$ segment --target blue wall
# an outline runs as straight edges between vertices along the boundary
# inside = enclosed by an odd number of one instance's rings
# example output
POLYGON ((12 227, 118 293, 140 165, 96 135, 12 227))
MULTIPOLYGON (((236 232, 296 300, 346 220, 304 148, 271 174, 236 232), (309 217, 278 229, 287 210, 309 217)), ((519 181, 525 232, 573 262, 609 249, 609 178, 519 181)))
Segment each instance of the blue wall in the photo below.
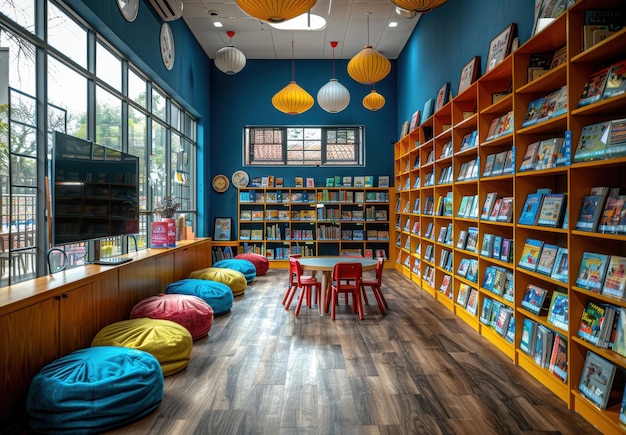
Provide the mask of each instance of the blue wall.
POLYGON ((516 23, 520 45, 528 39, 532 30, 534 11, 534 0, 450 0, 442 6, 429 13, 422 15, 413 33, 398 59, 398 120, 396 128, 399 133, 403 120, 409 120, 416 110, 422 110, 425 102, 430 98, 435 98, 438 91, 444 83, 449 82, 453 95, 457 95, 460 70, 476 55, 480 56, 481 62, 480 73, 484 72, 490 41, 510 23, 516 23))
MULTIPOLYGON (((314 177, 317 185, 323 185, 326 176, 345 175, 373 175, 376 181, 378 175, 393 175, 393 143, 397 140, 396 123, 396 64, 392 61, 392 71, 385 79, 375 85, 376 90, 386 98, 386 104, 381 110, 373 112, 363 108, 362 99, 370 92, 371 87, 360 84, 349 77, 346 69, 348 60, 335 60, 335 78, 350 90, 351 100, 348 108, 338 114, 330 114, 319 107, 316 102, 311 109, 301 115, 286 115, 274 108, 271 103, 272 96, 291 81, 291 60, 248 60, 245 68, 238 74, 231 76, 222 73, 213 67, 212 84, 210 167, 211 176, 223 174, 229 177, 237 170, 243 169, 252 177, 272 175, 282 176, 286 187, 295 185, 294 176, 314 177), (365 129, 365 168, 333 168, 311 167, 294 168, 274 167, 243 167, 242 146, 243 129, 245 125, 253 126, 274 125, 286 126, 295 125, 363 125, 365 129)), ((332 78, 332 60, 295 60, 295 78, 297 83, 316 99, 318 90, 332 78)), ((210 200, 213 217, 237 215, 237 189, 231 186, 224 194, 211 190, 210 200)))

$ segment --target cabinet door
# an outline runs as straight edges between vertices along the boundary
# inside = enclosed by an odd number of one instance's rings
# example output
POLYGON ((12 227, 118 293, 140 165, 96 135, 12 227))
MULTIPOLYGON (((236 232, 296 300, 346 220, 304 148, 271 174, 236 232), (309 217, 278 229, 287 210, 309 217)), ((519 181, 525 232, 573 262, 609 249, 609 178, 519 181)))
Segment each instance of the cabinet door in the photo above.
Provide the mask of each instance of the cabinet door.
MULTIPOLYGON (((157 294, 163 291, 160 284, 159 276, 157 276, 156 258, 152 257, 136 262, 132 262, 119 268, 119 292, 120 308, 122 311, 124 319, 128 319, 130 312, 135 304, 146 298, 157 294)), ((167 273, 167 270, 159 267, 158 274, 167 273)))
POLYGON ((158 287, 161 293, 165 293, 167 286, 175 281, 174 276, 174 253, 172 252, 167 254, 159 256, 156 260, 156 269, 158 272, 157 281, 158 279, 158 287))
POLYGON ((58 344, 59 340, 58 313, 59 301, 51 298, 39 303, 0 317, 0 386, 0 422, 13 413, 24 409, 25 402, 30 382, 43 366, 58 358, 59 354, 58 344))
MULTIPOLYGON (((203 269, 211 266, 212 262, 211 247, 211 242, 207 240, 200 243, 196 245, 196 259, 195 270, 203 269)), ((233 251, 237 248, 232 247, 233 251)))
POLYGON ((190 246, 177 249, 174 253, 174 274, 175 282, 182 279, 189 278, 190 273, 196 270, 196 257, 197 251, 196 246, 190 246))
POLYGON ((128 312, 121 312, 118 295, 117 270, 112 271, 98 275, 97 279, 63 293, 59 307, 60 344, 59 349, 61 355, 66 355, 76 350, 89 347, 94 336, 105 326, 128 317, 128 312))

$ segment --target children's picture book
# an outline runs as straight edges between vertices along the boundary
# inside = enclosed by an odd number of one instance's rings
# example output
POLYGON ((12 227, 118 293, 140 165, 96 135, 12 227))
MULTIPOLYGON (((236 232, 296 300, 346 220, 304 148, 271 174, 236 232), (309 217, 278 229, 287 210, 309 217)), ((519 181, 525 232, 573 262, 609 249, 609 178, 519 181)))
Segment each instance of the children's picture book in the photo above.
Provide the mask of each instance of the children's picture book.
POLYGON ((604 196, 600 195, 586 195, 583 199, 575 228, 576 230, 594 232, 597 228, 603 208, 604 196))
POLYGON ((506 159, 506 155, 507 151, 503 151, 496 154, 494 163, 491 175, 495 176, 496 175, 502 175, 506 159))
POLYGON ((597 346, 600 334, 602 330, 606 312, 604 305, 597 303, 593 300, 588 300, 586 303, 581 315, 581 319, 577 335, 581 338, 597 346))
POLYGON ((555 336, 549 367, 549 371, 562 381, 567 383, 567 370, 568 366, 567 349, 567 341, 566 337, 560 334, 556 334, 555 336))
POLYGON ((555 261, 555 265, 552 272, 551 277, 553 279, 566 283, 568 282, 568 249, 565 247, 559 247, 556 256, 555 261))
POLYGON ((567 331, 568 327, 569 301, 567 293, 557 291, 553 291, 548 311, 547 321, 558 328, 567 331))
POLYGON ((538 216, 536 224, 540 226, 556 227, 560 227, 566 202, 566 194, 554 193, 544 195, 538 216))
POLYGON ((547 290, 532 284, 527 284, 524 295, 522 299, 521 306, 535 315, 539 315, 544 308, 544 304, 547 290))
POLYGON ((521 172, 532 170, 536 169, 535 168, 538 153, 537 152, 541 141, 530 143, 527 148, 524 156, 520 164, 518 171, 521 172))
POLYGON ((545 97, 541 97, 534 100, 529 103, 526 115, 522 124, 522 127, 530 126, 538 122, 539 118, 539 114, 542 106, 543 106, 545 97))
POLYGON ((470 289, 467 301, 466 308, 468 312, 474 315, 477 313, 478 303, 478 293, 477 289, 473 288, 470 288, 470 289))
POLYGON ((537 170, 544 169, 548 169, 554 167, 559 150, 564 139, 562 138, 553 138, 541 141, 537 151, 537 160, 534 169, 537 170))
POLYGON ((624 299, 626 295, 625 293, 626 287, 626 257, 613 255, 610 258, 605 277, 601 293, 604 295, 619 299, 624 299))
POLYGON ((498 215, 496 219, 499 222, 511 222, 512 218, 513 209, 513 205, 514 197, 503 197, 502 201, 498 215))
POLYGON ((458 291, 456 303, 462 307, 464 308, 466 307, 469 295, 470 289, 469 285, 465 284, 466 283, 461 283, 458 291))
POLYGON ((604 156, 609 139, 610 127, 610 121, 606 121, 584 126, 581 130, 578 142, 574 156, 574 162, 578 162, 591 160, 602 159, 604 156))
POLYGON ((605 254, 589 252, 587 251, 583 253, 576 281, 576 285, 580 287, 597 293, 601 292, 607 267, 609 262, 609 256, 605 254))
POLYGON ((602 98, 605 99, 614 97, 623 94, 626 90, 626 59, 612 65, 610 71, 608 75, 603 94, 602 98))
POLYGON ((528 270, 535 271, 537 266, 538 261, 543 245, 543 241, 535 239, 527 238, 523 247, 518 266, 528 270))
POLYGON ((495 154, 495 153, 487 156, 485 160, 485 164, 483 174, 482 176, 485 177, 492 175, 493 165, 494 164, 496 155, 495 154))
POLYGON ((525 225, 536 225, 537 221, 538 213, 542 202, 543 194, 539 193, 529 193, 526 198, 522 211, 517 222, 518 224, 525 225))
POLYGON ((609 402, 610 395, 616 371, 616 365, 613 363, 588 350, 585 359, 581 376, 580 382, 578 387, 581 394, 601 409, 606 409, 609 402))
POLYGON ((488 325, 490 321, 492 305, 493 300, 491 298, 485 297, 484 296, 480 315, 479 318, 480 322, 488 325))
POLYGON ((497 192, 489 192, 488 194, 487 192, 483 205, 480 217, 482 219, 488 219, 488 218, 491 213, 494 204, 496 199, 497 199, 497 192))
POLYGON ((597 71, 590 75, 584 88, 580 99, 578 103, 578 107, 582 107, 596 102, 602 98, 603 93, 611 67, 609 66, 597 71))
POLYGON ((626 206, 626 195, 622 195, 618 196, 610 196, 606 199, 603 212, 598 223, 598 232, 605 233, 612 233, 614 234, 618 232, 618 227, 621 215, 626 212, 625 208, 626 206))
POLYGON ((552 272, 554 268, 556 257, 559 247, 556 245, 544 243, 538 262, 536 272, 546 275, 551 276, 552 272))
POLYGON ((522 326, 522 332, 520 342, 520 349, 525 353, 530 356, 534 356, 535 345, 534 341, 536 337, 536 329, 537 323, 531 319, 525 317, 522 326))

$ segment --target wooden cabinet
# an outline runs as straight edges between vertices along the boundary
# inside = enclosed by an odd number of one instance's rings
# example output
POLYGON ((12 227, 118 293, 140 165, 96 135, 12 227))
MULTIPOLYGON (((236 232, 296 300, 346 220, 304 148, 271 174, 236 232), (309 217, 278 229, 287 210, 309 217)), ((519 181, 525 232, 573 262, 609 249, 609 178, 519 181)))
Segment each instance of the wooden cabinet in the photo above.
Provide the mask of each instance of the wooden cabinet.
POLYGON ((239 190, 238 238, 239 242, 238 252, 254 252, 267 256, 271 261, 273 266, 286 266, 286 261, 291 253, 298 253, 304 255, 344 255, 355 254, 387 257, 389 253, 389 188, 326 188, 247 188, 239 190))
MULTIPOLYGON (((626 308, 626 302, 578 287, 576 281, 584 251, 626 257, 626 235, 575 230, 575 225, 584 198, 595 185, 626 189, 626 157, 575 163, 571 160, 564 165, 520 172, 520 164, 535 142, 555 138, 571 138, 573 155, 583 126, 625 117, 626 94, 578 108, 578 102, 590 74, 623 59, 626 42, 626 30, 622 29, 591 48, 582 50, 581 35, 586 9, 624 9, 624 3, 616 0, 581 0, 429 118, 395 144, 395 208, 392 213, 395 268, 414 281, 564 401, 605 433, 625 432, 618 422, 620 402, 612 402, 606 410, 599 409, 578 391, 586 354, 591 351, 618 366, 618 370, 626 370, 626 358, 611 350, 600 348, 577 336, 584 307, 589 301, 626 308), (567 341, 567 377, 564 382, 520 349, 523 323, 530 320, 552 330, 567 341), (518 266, 527 238, 568 249, 567 283, 518 266), (543 188, 564 194, 568 227, 550 227, 519 222, 527 195, 543 188), (562 328, 549 321, 546 312, 535 314, 521 306, 528 285, 546 288, 548 303, 555 291, 566 294, 568 302, 568 325, 562 328), (567 111, 531 125, 524 124, 529 103, 564 87, 568 90, 567 111), (512 313, 516 330, 507 336, 481 320, 481 308, 487 298, 512 313), (568 61, 536 77, 528 77, 528 66, 534 54, 556 51, 566 46, 568 61), (510 220, 496 220, 480 215, 488 197, 511 198, 512 216, 510 220), (484 277, 495 268, 512 278, 509 293, 494 291, 484 277), (506 258, 483 249, 496 238, 511 241, 512 256, 506 258), (492 137, 492 122, 513 112, 513 131, 492 137), (459 303, 461 288, 476 288, 478 303, 476 312, 459 303), (492 172, 494 160, 510 151, 514 169, 507 172, 492 172), (442 216, 437 210, 437 199, 452 194, 453 217, 442 216), (479 200, 478 217, 461 214, 463 201, 474 196, 479 200), (471 231, 477 231, 476 249, 464 247, 458 237, 471 231), (468 279, 462 269, 469 260, 478 264, 478 279, 468 279), (464 166, 475 160, 479 162, 476 177, 460 178, 464 166), (438 241, 438 233, 451 223, 454 243, 438 241), (464 138, 475 129, 477 133, 477 147, 464 148, 464 138), (439 176, 451 165, 454 179, 450 182, 439 176), (445 156, 443 150, 451 140, 453 156, 445 156), (426 181, 431 173, 435 175, 433 184, 426 181), (452 268, 441 262, 450 258, 452 268)), ((622 397, 623 384, 616 384, 613 394, 622 397)))
POLYGON ((119 266, 104 266, 90 265, 46 276, 5 288, 0 294, 0 386, 0 421, 11 418, 25 418, 25 402, 30 380, 45 365, 62 356, 82 348, 89 347, 94 336, 104 327, 117 321, 128 319, 130 311, 135 304, 143 299, 165 291, 166 286, 175 280, 188 277, 188 273, 206 262, 211 250, 211 240, 179 241, 178 247, 170 249, 150 249, 136 253, 133 261, 119 266))

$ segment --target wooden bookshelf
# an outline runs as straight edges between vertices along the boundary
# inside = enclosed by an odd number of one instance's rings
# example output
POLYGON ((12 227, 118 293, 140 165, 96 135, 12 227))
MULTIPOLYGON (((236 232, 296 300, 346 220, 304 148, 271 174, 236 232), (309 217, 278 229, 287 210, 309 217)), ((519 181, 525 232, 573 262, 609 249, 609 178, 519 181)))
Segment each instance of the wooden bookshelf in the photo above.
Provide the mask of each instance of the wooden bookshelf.
MULTIPOLYGON (((626 235, 577 231, 574 226, 584 197, 593 186, 626 187, 626 158, 589 161, 561 166, 525 172, 517 170, 530 144, 541 140, 564 136, 571 131, 572 157, 583 126, 625 117, 626 94, 577 108, 578 101, 590 74, 623 59, 626 42, 626 29, 621 30, 589 49, 582 51, 581 36, 585 9, 624 9, 623 2, 615 0, 581 0, 539 33, 525 42, 514 52, 414 130, 394 144, 396 194, 400 203, 391 213, 391 221, 401 223, 392 227, 393 251, 390 256, 394 261, 396 269, 416 283, 548 388, 556 395, 605 433, 626 432, 618 421, 619 405, 611 401, 607 410, 600 410, 578 391, 586 353, 590 350, 617 365, 619 369, 626 369, 626 358, 611 350, 599 348, 577 337, 582 312, 588 300, 626 307, 625 303, 575 286, 583 251, 626 256, 626 235), (529 319, 558 333, 568 340, 567 382, 561 380, 520 349, 522 326, 525 319, 529 319), (552 192, 566 194, 568 228, 517 224, 527 195, 540 188, 550 188, 552 192), (530 271, 517 266, 527 237, 569 249, 568 283, 562 282, 543 274, 530 271), (526 286, 531 284, 547 289, 547 302, 556 290, 568 294, 568 331, 549 323, 547 314, 534 315, 521 306, 526 286), (558 89, 567 85, 568 109, 565 113, 522 128, 529 103, 558 89), (481 307, 487 297, 512 310, 516 328, 514 336, 508 339, 480 320, 481 307), (567 62, 528 82, 527 69, 531 56, 536 53, 556 51, 565 45, 568 58, 567 62), (487 196, 494 193, 500 198, 513 197, 512 218, 509 222, 479 218, 487 196), (494 266, 513 276, 514 296, 499 294, 483 286, 485 271, 494 266), (509 261, 481 252, 485 234, 513 241, 513 255, 509 261), (513 172, 484 175, 488 156, 511 150, 513 160, 513 172), (424 214, 424 205, 427 197, 437 198, 452 193, 453 217, 424 214), (478 288, 479 302, 476 316, 456 302, 461 284, 478 288), (488 139, 491 121, 513 111, 513 132, 488 139), (473 227, 478 228, 477 252, 457 246, 459 233, 473 227), (458 216, 461 200, 474 195, 478 195, 479 217, 458 216), (463 259, 478 260, 478 282, 469 281, 457 272, 463 259), (479 161, 478 177, 458 179, 460 169, 474 158, 479 161), (453 226, 453 246, 437 241, 438 230, 449 223, 453 226), (477 129, 478 145, 474 148, 462 149, 465 135, 477 129), (440 182, 439 175, 451 163, 453 168, 453 182, 440 182), (452 270, 446 270, 439 262, 446 249, 452 257, 452 270), (421 233, 417 234, 403 227, 407 218, 418 223, 421 233), (439 157, 447 141, 452 141, 453 153, 451 157, 439 157), (446 276, 451 276, 450 294, 438 290, 446 276), (424 186, 425 176, 432 171, 435 175, 433 186, 424 186), (424 232, 432 222, 435 234, 433 239, 426 238, 424 232), (433 245, 434 259, 424 258, 429 245, 433 245), (413 203, 419 197, 421 207, 413 213, 413 203), (509 93, 494 102, 493 93, 509 93), (427 280, 429 268, 435 269, 431 281, 427 280), (434 150, 434 162, 427 162, 427 157, 434 150), (414 156, 420 156, 419 165, 414 167, 414 156), (419 186, 413 185, 417 176, 422 180, 419 186), (410 241, 408 250, 405 246, 407 237, 410 241), (407 177, 411 184, 405 189, 407 177)), ((622 397, 622 385, 614 385, 615 393, 622 397)))
POLYGON ((391 236, 390 219, 390 188, 350 187, 329 187, 301 188, 289 187, 287 188, 240 188, 238 207, 238 231, 237 252, 254 252, 269 257, 271 267, 286 267, 289 255, 295 253, 305 256, 320 255, 370 255, 377 257, 377 252, 384 251, 384 256, 388 260, 391 236))

